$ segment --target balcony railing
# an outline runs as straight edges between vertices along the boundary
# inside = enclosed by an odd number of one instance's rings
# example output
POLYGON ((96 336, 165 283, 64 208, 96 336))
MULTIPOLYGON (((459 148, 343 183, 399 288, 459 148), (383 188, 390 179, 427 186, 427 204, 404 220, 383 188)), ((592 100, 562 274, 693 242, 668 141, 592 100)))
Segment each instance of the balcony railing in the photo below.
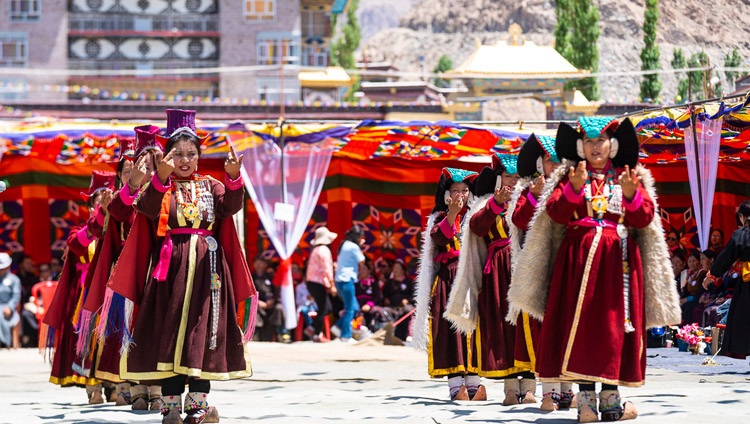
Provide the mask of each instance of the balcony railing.
MULTIPOLYGON (((152 70, 175 69, 204 68, 219 67, 219 60, 170 60, 148 61, 108 60, 90 60, 68 59, 68 69, 73 70, 93 70, 102 71, 137 70, 138 75, 146 76, 150 75, 152 70)), ((206 78, 215 77, 219 74, 211 73, 204 73, 200 74, 174 74, 184 77, 202 77, 206 78)), ((159 76, 169 76, 160 72, 159 76)))
POLYGON ((182 32, 219 32, 219 17, 215 14, 211 14, 199 16, 183 16, 177 15, 169 16, 144 16, 122 15, 92 14, 81 14, 77 13, 69 15, 69 31, 90 31, 94 32, 105 31, 148 31, 163 32, 167 31, 182 32))

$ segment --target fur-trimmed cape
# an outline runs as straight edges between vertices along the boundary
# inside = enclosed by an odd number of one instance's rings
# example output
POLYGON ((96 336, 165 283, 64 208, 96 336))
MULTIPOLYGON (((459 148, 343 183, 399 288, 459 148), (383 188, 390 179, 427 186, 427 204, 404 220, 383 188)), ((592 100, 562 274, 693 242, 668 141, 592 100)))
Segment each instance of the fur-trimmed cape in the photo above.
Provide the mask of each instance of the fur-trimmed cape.
POLYGON ((428 321, 430 313, 432 289, 436 274, 435 260, 436 254, 436 248, 430 235, 439 212, 435 212, 430 215, 425 228, 422 234, 422 247, 416 280, 415 300, 416 306, 416 310, 415 317, 412 323, 412 329, 413 345, 415 349, 427 351, 429 340, 429 325, 428 321))
MULTIPOLYGON (((565 232, 565 226, 554 222, 549 216, 546 209, 547 201, 557 185, 574 164, 566 160, 553 173, 547 182, 530 225, 530 230, 526 235, 525 246, 520 256, 515 261, 515 268, 512 275, 512 281, 523 281, 525 284, 512 284, 508 292, 509 310, 506 320, 515 323, 518 315, 522 311, 541 321, 544 317, 553 265, 565 232)), ((636 169, 644 187, 653 201, 656 212, 652 221, 647 227, 631 231, 632 236, 638 244, 643 262, 645 325, 649 328, 679 323, 681 319, 679 299, 658 210, 657 197, 654 187, 654 181, 651 172, 639 164, 636 169)))

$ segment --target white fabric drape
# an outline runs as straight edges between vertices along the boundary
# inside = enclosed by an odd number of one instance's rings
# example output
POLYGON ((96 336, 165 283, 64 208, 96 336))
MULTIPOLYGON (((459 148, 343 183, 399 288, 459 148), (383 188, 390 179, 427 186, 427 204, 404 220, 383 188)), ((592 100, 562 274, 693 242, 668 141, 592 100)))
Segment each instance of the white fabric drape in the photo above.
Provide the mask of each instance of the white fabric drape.
MULTIPOLYGON (((266 139, 254 146, 243 151, 244 156, 242 171, 246 187, 254 204, 262 224, 272 244, 282 260, 289 259, 303 236, 313 212, 323 186, 334 148, 333 140, 329 139, 314 143, 287 143, 284 147, 283 161, 284 167, 282 176, 282 150, 273 139, 266 139), (294 211, 290 221, 283 221, 273 214, 277 207, 276 203, 287 203, 294 211)), ((285 311, 286 327, 291 329, 296 327, 297 317, 290 268, 286 267, 287 276, 282 276, 281 301, 285 311)))
POLYGON ((695 138, 692 125, 684 130, 684 139, 688 172, 694 211, 701 250, 708 248, 714 194, 715 190, 721 134, 722 118, 716 119, 696 120, 695 138))

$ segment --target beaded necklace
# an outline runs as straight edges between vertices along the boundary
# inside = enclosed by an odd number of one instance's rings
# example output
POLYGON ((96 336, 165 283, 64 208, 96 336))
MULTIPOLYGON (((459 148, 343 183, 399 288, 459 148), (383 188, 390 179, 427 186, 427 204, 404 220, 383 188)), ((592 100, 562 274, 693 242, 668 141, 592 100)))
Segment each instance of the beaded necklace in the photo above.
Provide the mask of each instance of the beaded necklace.
POLYGON ((176 199, 178 213, 182 214, 187 221, 193 222, 200 217, 201 213, 207 208, 202 198, 205 189, 204 185, 193 180, 186 182, 176 182, 172 189, 176 199), (190 201, 184 200, 183 191, 177 186, 180 185, 185 189, 185 191, 190 193, 190 201))
POLYGON ((585 185, 585 199, 589 205, 590 211, 596 214, 596 219, 603 220, 603 216, 615 191, 614 178, 614 171, 610 169, 606 174, 599 174, 591 172, 588 173, 585 185), (593 173, 595 179, 603 182, 594 193, 591 177, 593 173), (606 178, 606 181, 601 181, 606 178))

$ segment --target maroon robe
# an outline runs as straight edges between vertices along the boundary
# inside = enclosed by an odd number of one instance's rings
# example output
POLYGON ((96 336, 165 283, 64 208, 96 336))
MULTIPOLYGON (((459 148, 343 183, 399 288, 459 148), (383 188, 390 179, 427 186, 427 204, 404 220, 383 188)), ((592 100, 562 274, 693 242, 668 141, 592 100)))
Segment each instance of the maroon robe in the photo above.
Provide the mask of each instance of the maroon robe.
POLYGON ((489 250, 486 264, 482 264, 484 269, 481 289, 478 295, 478 321, 474 336, 476 340, 476 357, 479 376, 493 378, 503 378, 530 369, 517 367, 514 362, 515 334, 516 328, 505 320, 508 310, 507 293, 511 279, 511 248, 508 228, 505 218, 505 206, 498 206, 491 196, 482 208, 473 214, 469 223, 470 230, 476 235, 484 238, 489 250))
MULTIPOLYGON (((466 336, 453 329, 450 322, 442 316, 446 310, 451 289, 457 272, 460 247, 460 238, 458 232, 459 225, 447 222, 447 216, 443 211, 436 216, 435 223, 431 230, 430 236, 438 253, 435 259, 438 265, 437 275, 432 288, 429 317, 430 344, 428 342, 428 372, 431 377, 438 377, 477 371, 476 367, 472 365, 471 347, 468 342, 466 336)), ((462 220, 465 210, 459 215, 462 220)))
POLYGON ((67 239, 67 255, 55 294, 46 312, 43 323, 54 330, 54 351, 49 381, 62 387, 76 385, 82 386, 98 383, 95 379, 85 377, 73 371, 73 364, 76 358, 76 348, 77 336, 74 323, 77 319, 78 307, 82 299, 84 287, 84 278, 89 266, 91 258, 89 247, 94 238, 89 239, 85 234, 87 226, 72 227, 67 239))
MULTIPOLYGON (((585 381, 628 386, 639 386, 644 383, 646 367, 646 332, 644 316, 644 292, 643 271, 639 247, 631 235, 627 239, 630 283, 630 318, 635 331, 626 333, 624 329, 625 313, 623 291, 624 280, 621 242, 615 228, 622 215, 605 212, 601 221, 594 220, 589 214, 583 190, 575 194, 566 174, 555 188, 545 206, 552 221, 567 225, 553 268, 538 352, 537 372, 541 381, 585 381)), ((622 200, 623 224, 630 228, 643 228, 649 225, 654 216, 654 204, 645 189, 640 185, 632 201, 622 200)), ((614 175, 619 175, 623 170, 615 170, 614 175)))
MULTIPOLYGON (((541 330, 541 322, 525 313, 519 315, 516 327, 514 357, 516 366, 529 368, 534 372, 536 368, 536 352, 538 349, 538 340, 541 330)), ((518 229, 518 234, 521 238, 520 243, 523 247, 523 238, 528 230, 537 206, 536 200, 528 187, 522 191, 516 202, 512 218, 512 222, 518 229)))
POLYGON ((163 245, 166 237, 160 237, 160 226, 175 230, 192 226, 192 221, 182 222, 177 210, 175 190, 182 190, 174 180, 164 188, 155 176, 143 193, 136 206, 138 212, 122 253, 107 286, 134 303, 138 313, 133 314, 132 337, 120 362, 120 375, 123 379, 144 380, 162 379, 181 374, 202 379, 223 380, 251 376, 250 365, 246 362, 242 331, 237 322, 236 301, 251 299, 254 306, 256 293, 231 217, 241 209, 244 193, 241 182, 227 182, 229 189, 217 181, 206 177, 194 177, 198 185, 204 187, 216 218, 213 223, 208 222, 208 211, 203 211, 199 216, 199 229, 213 234, 219 246, 216 252, 216 271, 221 282, 217 342, 216 349, 209 349, 212 322, 210 257, 205 235, 171 233, 172 247, 165 279, 161 281, 153 277, 154 269, 159 267, 161 253, 167 252, 163 245))

